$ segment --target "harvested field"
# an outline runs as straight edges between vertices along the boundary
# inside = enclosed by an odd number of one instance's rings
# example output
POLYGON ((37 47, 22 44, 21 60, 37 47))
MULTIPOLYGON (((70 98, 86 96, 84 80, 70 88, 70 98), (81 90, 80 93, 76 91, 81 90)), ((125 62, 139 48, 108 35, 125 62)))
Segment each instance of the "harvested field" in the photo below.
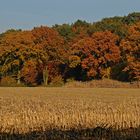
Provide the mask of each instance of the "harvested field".
POLYGON ((70 140, 83 139, 93 139, 115 140, 136 139, 136 140, 140 139, 140 89, 127 89, 123 88, 115 89, 111 89, 104 88, 100 89, 94 88, 0 88, 0 140, 11 140, 20 139, 39 140, 62 139, 70 140))

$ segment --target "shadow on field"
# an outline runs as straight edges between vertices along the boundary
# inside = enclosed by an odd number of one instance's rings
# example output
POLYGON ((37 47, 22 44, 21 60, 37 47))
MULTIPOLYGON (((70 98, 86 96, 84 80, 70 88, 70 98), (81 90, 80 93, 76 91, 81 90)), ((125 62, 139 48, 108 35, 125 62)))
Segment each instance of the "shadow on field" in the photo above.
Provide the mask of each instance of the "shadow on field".
POLYGON ((140 127, 138 128, 131 128, 123 130, 114 130, 110 128, 106 129, 107 128, 96 127, 98 128, 90 129, 79 130, 73 129, 74 130, 64 131, 55 129, 47 131, 41 132, 42 131, 38 132, 35 131, 30 133, 24 134, 12 134, 0 133, 0 140, 140 140, 140 127))

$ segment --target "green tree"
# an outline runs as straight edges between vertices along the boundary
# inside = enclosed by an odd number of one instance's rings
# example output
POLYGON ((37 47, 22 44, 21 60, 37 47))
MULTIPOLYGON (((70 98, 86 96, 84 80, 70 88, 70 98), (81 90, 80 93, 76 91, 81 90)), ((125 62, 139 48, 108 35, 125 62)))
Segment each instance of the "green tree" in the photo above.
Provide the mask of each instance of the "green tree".
POLYGON ((124 23, 128 25, 130 25, 135 24, 135 23, 140 21, 140 12, 135 12, 131 13, 127 16, 123 17, 123 21, 122 19, 123 23, 124 23))
POLYGON ((100 31, 105 31, 107 30, 112 32, 113 33, 114 33, 120 37, 121 39, 125 37, 126 35, 127 37, 127 29, 128 31, 127 27, 122 21, 123 18, 121 17, 114 17, 112 18, 105 18, 102 20, 93 24, 94 25, 90 26, 88 31, 89 35, 92 35, 92 33, 100 31))
POLYGON ((74 33, 71 25, 67 24, 62 24, 64 25, 57 25, 53 26, 54 29, 58 31, 61 36, 63 37, 66 42, 67 44, 67 42, 72 40, 75 36, 75 33, 74 33))

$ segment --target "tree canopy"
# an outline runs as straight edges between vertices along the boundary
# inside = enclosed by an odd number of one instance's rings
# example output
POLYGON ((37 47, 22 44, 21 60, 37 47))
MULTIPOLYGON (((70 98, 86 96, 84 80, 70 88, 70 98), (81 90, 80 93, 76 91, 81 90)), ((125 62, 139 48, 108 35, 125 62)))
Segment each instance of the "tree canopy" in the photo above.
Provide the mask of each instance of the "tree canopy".
POLYGON ((70 24, 55 25, 51 27, 44 26, 38 27, 34 27, 34 29, 26 31, 10 29, 4 33, 0 34, 0 82, 3 78, 10 77, 17 81, 17 85, 22 83, 28 86, 47 85, 56 82, 66 82, 68 78, 73 78, 76 80, 83 80, 83 81, 96 79, 100 79, 107 78, 120 80, 125 81, 140 81, 140 13, 131 13, 127 16, 121 17, 117 17, 105 18, 100 21, 92 23, 89 23, 85 21, 78 20, 74 23, 70 24))

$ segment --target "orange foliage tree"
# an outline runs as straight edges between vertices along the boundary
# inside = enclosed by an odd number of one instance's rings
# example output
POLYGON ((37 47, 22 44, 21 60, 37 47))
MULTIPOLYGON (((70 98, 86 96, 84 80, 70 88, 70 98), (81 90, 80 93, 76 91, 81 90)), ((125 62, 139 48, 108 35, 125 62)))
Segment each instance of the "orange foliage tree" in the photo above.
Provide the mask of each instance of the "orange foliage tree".
MULTIPOLYGON (((51 69, 47 66, 51 66, 53 68, 52 65, 57 65, 63 63, 64 63, 65 59, 66 52, 64 46, 64 41, 62 37, 58 34, 58 32, 51 28, 47 27, 40 26, 42 27, 34 28, 32 31, 32 33, 35 38, 34 40, 35 46, 37 46, 43 49, 46 53, 47 58, 46 59, 47 61, 42 63, 43 71, 43 79, 45 86, 46 84, 47 86, 50 75, 51 74, 53 69, 51 69)), ((56 70, 52 73, 56 72, 57 73, 57 69, 55 69, 56 70)), ((54 74, 53 73, 52 77, 57 74, 54 74)))
MULTIPOLYGON (((34 41, 33 43, 34 37, 30 31, 20 31, 16 32, 9 32, 3 35, 5 36, 0 40, 1 46, 0 48, 1 52, 1 60, 0 60, 2 65, 1 69, 3 76, 5 76, 12 73, 13 76, 16 77, 17 81, 17 85, 21 83, 21 79, 26 79, 26 77, 22 77, 22 75, 27 76, 23 73, 21 73, 23 68, 25 67, 25 63, 29 61, 30 60, 34 59, 34 65, 36 65, 36 62, 41 63, 42 63, 42 60, 47 61, 45 52, 44 51, 42 48, 35 46, 35 45, 34 41)), ((34 78, 33 74, 37 75, 34 72, 32 75, 34 78)))
POLYGON ((125 61, 126 66, 124 70, 126 72, 129 74, 129 79, 130 81, 134 80, 138 80, 139 82, 140 78, 140 22, 139 22, 135 24, 131 26, 130 25, 129 32, 129 33, 127 37, 121 41, 120 47, 121 47, 122 52, 122 56, 124 63, 125 61))
POLYGON ((31 52, 30 48, 33 44, 32 39, 33 41, 33 37, 30 32, 26 31, 23 32, 19 31, 15 31, 13 32, 9 32, 5 33, 3 39, 2 37, 0 41, 1 47, 0 46, 1 52, 1 61, 2 65, 1 70, 4 75, 9 73, 10 72, 14 72, 12 73, 16 74, 17 83, 20 84, 21 74, 20 74, 22 67, 23 69, 24 63, 27 59, 28 59, 31 54, 35 52, 31 52))
POLYGON ((22 82, 23 80, 27 85, 32 86, 36 86, 38 83, 37 79, 38 77, 38 66, 37 68, 38 64, 37 66, 37 61, 33 59, 29 60, 27 60, 24 65, 24 66, 21 71, 22 82))
POLYGON ((80 40, 72 46, 72 52, 70 58, 70 66, 73 67, 78 66, 76 65, 81 65, 82 68, 86 71, 87 75, 87 77, 92 78, 98 78, 109 77, 110 75, 110 67, 114 64, 118 62, 119 62, 120 56, 120 52, 119 47, 116 45, 118 38, 119 37, 109 31, 104 31, 106 32, 98 32, 93 34, 92 37, 87 37, 81 40, 80 40))

